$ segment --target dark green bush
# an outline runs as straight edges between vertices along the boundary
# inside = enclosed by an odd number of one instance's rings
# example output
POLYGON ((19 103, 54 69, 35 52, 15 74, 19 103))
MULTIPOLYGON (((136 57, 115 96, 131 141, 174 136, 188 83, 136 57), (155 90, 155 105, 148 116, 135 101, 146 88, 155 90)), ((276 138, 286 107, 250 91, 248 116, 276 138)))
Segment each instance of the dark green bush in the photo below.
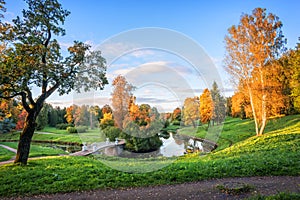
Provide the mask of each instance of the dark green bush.
POLYGON ((128 123, 125 128, 125 133, 122 134, 122 137, 126 139, 126 144, 125 148, 130 151, 137 152, 150 152, 156 150, 162 145, 162 142, 159 138, 158 133, 159 133, 162 126, 161 122, 157 121, 152 121, 154 122, 151 122, 150 126, 146 128, 144 127, 138 127, 140 126, 133 122, 128 123))
POLYGON ((176 126, 180 126, 180 121, 176 120, 174 120, 172 124, 176 126))
POLYGON ((119 138, 121 134, 121 130, 118 128, 113 126, 109 126, 103 130, 103 132, 107 138, 109 138, 110 141, 115 141, 115 138, 119 138))

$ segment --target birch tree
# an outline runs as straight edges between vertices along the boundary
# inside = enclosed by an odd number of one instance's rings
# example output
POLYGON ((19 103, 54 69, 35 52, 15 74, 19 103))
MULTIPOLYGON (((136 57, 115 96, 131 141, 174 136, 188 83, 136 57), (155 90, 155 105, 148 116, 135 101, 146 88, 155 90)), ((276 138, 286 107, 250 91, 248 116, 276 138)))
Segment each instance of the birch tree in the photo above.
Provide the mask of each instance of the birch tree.
POLYGON ((271 97, 273 101, 277 101, 270 95, 276 90, 275 83, 267 82, 268 76, 269 76, 267 68, 272 69, 275 60, 281 53, 284 49, 285 40, 281 30, 282 24, 278 17, 271 13, 267 14, 265 9, 257 8, 253 10, 251 15, 246 14, 242 15, 239 25, 230 27, 225 38, 226 50, 225 67, 227 71, 232 77, 234 83, 241 86, 244 90, 243 92, 248 96, 255 124, 256 135, 262 135, 266 125, 268 117, 268 103, 271 97))

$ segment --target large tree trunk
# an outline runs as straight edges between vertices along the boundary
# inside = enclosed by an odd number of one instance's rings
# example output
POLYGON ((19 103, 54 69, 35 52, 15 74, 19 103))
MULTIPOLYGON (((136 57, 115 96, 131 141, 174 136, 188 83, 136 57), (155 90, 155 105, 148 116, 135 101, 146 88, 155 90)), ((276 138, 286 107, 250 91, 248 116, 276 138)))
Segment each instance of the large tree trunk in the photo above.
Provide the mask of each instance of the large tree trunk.
POLYGON ((27 116, 25 122, 25 124, 23 130, 20 135, 19 143, 18 144, 18 148, 15 160, 14 162, 26 165, 29 155, 31 140, 35 130, 36 125, 35 121, 36 117, 36 115, 35 111, 31 111, 27 116))

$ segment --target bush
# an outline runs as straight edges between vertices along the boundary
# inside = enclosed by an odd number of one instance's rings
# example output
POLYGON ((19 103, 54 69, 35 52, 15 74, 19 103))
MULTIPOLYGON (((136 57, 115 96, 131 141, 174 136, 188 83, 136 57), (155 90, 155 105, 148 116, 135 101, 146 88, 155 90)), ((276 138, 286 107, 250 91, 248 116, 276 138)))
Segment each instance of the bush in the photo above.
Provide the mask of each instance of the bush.
POLYGON ((180 126, 180 121, 176 120, 174 120, 172 124, 176 126, 180 126))
POLYGON ((121 134, 121 130, 118 128, 113 126, 109 126, 103 130, 103 132, 107 138, 109 138, 110 141, 115 141, 115 138, 119 138, 121 134))
POLYGON ((56 129, 63 130, 65 130, 69 127, 74 127, 74 125, 73 124, 69 124, 61 123, 62 124, 58 124, 54 127, 56 127, 56 129))
POLYGON ((66 130, 70 133, 85 133, 88 129, 88 127, 84 126, 79 126, 77 127, 67 127, 67 129, 66 130))
POLYGON ((79 126, 77 127, 76 128, 78 133, 85 133, 88 129, 88 127, 86 126, 79 126))
POLYGON ((161 122, 157 121, 152 121, 149 127, 139 127, 136 123, 132 122, 130 122, 126 125, 125 130, 125 134, 124 132, 123 136, 126 140, 126 144, 125 148, 130 151, 137 152, 150 152, 156 150, 162 145, 162 141, 160 139, 158 135, 162 127, 162 126, 161 122))
POLYGON ((77 129, 74 127, 67 127, 67 129, 66 130, 70 133, 77 133, 77 129))

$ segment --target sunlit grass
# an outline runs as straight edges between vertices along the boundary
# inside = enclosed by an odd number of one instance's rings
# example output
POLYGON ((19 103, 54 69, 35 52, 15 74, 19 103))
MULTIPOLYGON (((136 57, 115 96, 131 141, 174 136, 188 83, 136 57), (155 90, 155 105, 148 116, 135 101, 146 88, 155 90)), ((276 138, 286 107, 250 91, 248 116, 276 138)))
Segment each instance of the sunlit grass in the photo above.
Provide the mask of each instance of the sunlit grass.
POLYGON ((101 158, 89 157, 62 157, 36 160, 30 161, 28 166, 24 167, 11 165, 0 166, 0 183, 3 187, 0 188, 0 196, 47 193, 66 192, 81 190, 87 190, 99 188, 115 188, 179 183, 206 179, 228 177, 255 176, 284 175, 300 175, 300 133, 278 133, 274 132, 260 137, 255 136, 235 144, 231 147, 205 156, 200 156, 196 154, 187 155, 171 161, 161 159, 157 164, 167 164, 164 168, 147 173, 140 173, 139 169, 150 169, 154 162, 150 159, 140 159, 136 160, 132 159, 101 158), (132 173, 126 173, 124 169, 131 167, 132 173), (114 165, 114 168, 109 167, 114 165), (115 169, 124 170, 119 171, 115 169))
POLYGON ((66 192, 82 190, 88 190, 100 188, 117 188, 178 183, 215 178, 231 177, 285 175, 296 176, 300 176, 300 126, 299 115, 285 117, 269 123, 266 132, 263 136, 258 137, 253 134, 252 129, 253 122, 249 120, 244 121, 237 119, 228 119, 224 125, 227 129, 226 134, 222 133, 223 137, 231 138, 235 142, 231 147, 202 156, 196 154, 192 154, 177 158, 174 160, 163 159, 159 160, 147 159, 132 159, 108 157, 72 157, 68 156, 34 160, 30 161, 28 166, 22 167, 11 164, 0 166, 0 196, 6 196, 25 195, 47 193, 66 192), (151 172, 154 163, 159 169, 151 172), (150 173, 146 173, 140 172, 144 169, 150 173), (248 139, 242 140, 247 135, 248 139), (240 127, 234 131, 233 128, 240 127), (238 134, 244 135, 240 138, 238 134), (132 172, 127 174, 126 170, 132 172), (242 127, 239 123, 243 123, 242 127))

